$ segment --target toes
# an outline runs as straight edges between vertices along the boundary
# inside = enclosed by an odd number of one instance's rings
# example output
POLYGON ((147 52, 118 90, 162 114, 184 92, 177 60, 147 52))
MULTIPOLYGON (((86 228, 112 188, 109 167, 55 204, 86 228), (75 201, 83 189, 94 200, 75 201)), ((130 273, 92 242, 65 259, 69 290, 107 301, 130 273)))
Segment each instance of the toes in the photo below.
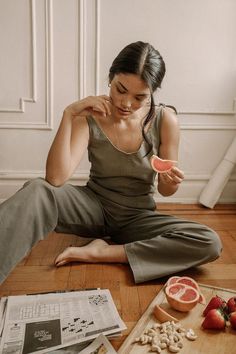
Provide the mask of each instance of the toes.
POLYGON ((67 261, 64 256, 63 258, 62 255, 60 255, 55 259, 54 264, 57 266, 59 266, 64 264, 68 262, 67 261))
POLYGON ((55 266, 58 267, 62 266, 68 263, 68 261, 64 260, 60 261, 55 261, 55 266))
POLYGON ((65 249, 62 253, 58 255, 54 262, 55 265, 57 266, 62 265, 69 262, 68 261, 67 259, 69 255, 70 257, 70 250, 72 246, 71 244, 70 246, 65 249))

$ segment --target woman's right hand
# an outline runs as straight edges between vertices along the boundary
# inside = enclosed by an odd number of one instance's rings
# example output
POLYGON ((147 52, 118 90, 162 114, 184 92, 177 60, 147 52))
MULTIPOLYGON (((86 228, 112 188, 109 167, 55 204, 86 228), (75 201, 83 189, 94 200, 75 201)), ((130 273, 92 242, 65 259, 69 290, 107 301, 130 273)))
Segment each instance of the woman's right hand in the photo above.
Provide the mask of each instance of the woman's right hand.
POLYGON ((110 97, 106 95, 101 95, 99 96, 89 96, 79 101, 77 101, 71 104, 67 107, 66 106, 65 112, 69 113, 73 116, 85 116, 89 114, 93 114, 105 116, 112 114, 110 109, 111 105, 110 97))

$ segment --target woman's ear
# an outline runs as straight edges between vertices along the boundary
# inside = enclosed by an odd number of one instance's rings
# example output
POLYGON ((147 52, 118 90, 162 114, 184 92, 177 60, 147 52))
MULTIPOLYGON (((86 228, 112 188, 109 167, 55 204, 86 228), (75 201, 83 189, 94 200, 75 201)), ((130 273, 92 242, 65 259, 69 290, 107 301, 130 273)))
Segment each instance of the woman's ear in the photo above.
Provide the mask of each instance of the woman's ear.
POLYGON ((149 105, 150 107, 151 103, 151 96, 149 96, 146 102, 146 105, 149 105))

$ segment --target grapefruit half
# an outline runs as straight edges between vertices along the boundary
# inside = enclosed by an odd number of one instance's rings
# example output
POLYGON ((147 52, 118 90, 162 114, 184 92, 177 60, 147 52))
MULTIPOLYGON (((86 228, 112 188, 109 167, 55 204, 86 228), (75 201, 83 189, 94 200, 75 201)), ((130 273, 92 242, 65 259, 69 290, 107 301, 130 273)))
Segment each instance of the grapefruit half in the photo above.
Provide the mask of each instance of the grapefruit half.
POLYGON ((158 172, 159 173, 164 173, 170 171, 171 169, 177 161, 169 160, 164 160, 155 155, 152 155, 151 160, 150 158, 151 165, 154 171, 158 172))
POLYGON ((171 285, 169 284, 179 283, 187 285, 192 287, 196 289, 199 293, 199 303, 203 304, 204 305, 206 304, 206 300, 203 294, 202 294, 198 284, 193 278, 185 276, 179 277, 181 276, 173 276, 169 278, 166 284, 166 286, 171 285))
POLYGON ((182 312, 187 312, 193 309, 197 304, 199 300, 199 292, 194 288, 190 286, 183 284, 179 283, 175 283, 166 287, 165 290, 167 300, 170 306, 176 310, 182 312))

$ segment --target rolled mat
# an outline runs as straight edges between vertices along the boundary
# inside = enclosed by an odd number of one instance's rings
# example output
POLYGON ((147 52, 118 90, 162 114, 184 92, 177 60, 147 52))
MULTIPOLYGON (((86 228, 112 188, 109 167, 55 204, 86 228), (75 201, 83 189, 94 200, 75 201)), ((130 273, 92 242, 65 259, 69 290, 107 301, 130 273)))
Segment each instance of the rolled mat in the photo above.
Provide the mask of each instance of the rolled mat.
POLYGON ((222 192, 228 181, 236 163, 236 137, 235 137, 228 149, 223 159, 219 164, 213 173, 207 184, 204 188, 199 198, 199 202, 203 205, 210 208, 214 208, 214 207, 218 200, 222 192))

